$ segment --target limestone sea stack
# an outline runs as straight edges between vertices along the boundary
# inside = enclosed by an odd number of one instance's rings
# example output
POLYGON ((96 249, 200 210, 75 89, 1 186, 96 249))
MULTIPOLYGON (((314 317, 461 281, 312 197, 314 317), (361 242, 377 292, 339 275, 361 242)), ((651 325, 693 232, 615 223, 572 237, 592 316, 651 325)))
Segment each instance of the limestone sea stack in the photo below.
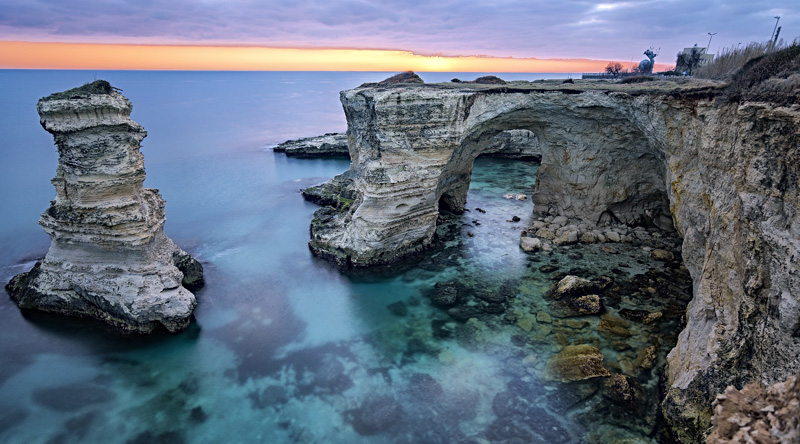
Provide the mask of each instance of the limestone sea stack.
POLYGON ((57 195, 38 221, 51 238, 51 245, 45 258, 30 271, 16 276, 6 287, 11 297, 20 307, 97 320, 121 333, 144 334, 163 328, 172 333, 180 332, 188 326, 196 301, 194 294, 187 289, 203 286, 202 265, 173 243, 164 233, 165 203, 156 189, 143 188, 145 170, 139 142, 147 135, 142 126, 130 119, 132 104, 105 81, 96 82, 40 99, 37 106, 41 125, 54 136, 59 155, 56 177, 52 181, 57 195))

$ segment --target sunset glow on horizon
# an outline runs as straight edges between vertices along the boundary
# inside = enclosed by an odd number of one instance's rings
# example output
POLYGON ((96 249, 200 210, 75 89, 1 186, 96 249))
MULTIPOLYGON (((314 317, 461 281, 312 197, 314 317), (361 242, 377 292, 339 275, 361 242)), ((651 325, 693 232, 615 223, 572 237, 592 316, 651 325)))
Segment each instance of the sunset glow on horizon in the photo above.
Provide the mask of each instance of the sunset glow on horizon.
MULTIPOLYGON (((427 56, 399 50, 309 48, 280 48, 240 46, 142 45, 0 41, 0 69, 93 69, 116 70, 210 70, 233 71, 383 71, 462 72, 601 72, 609 61, 581 59, 546 59, 472 56, 427 56)), ((655 69, 669 69, 669 65, 659 65, 655 69)))

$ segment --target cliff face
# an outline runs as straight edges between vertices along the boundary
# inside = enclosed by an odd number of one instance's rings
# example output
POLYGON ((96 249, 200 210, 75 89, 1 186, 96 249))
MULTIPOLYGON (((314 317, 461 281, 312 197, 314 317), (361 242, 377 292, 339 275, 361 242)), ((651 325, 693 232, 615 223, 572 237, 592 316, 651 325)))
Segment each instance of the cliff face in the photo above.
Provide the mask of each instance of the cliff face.
POLYGON ((103 81, 41 99, 37 106, 43 128, 53 134, 59 153, 57 172, 52 182, 56 190, 56 197, 38 221, 52 239, 47 256, 29 272, 16 276, 6 288, 20 307, 96 319, 123 333, 148 333, 161 326, 174 333, 186 328, 196 303, 195 296, 183 286, 202 286, 202 266, 174 244, 163 232, 165 203, 156 190, 142 187, 145 177, 143 158, 138 146, 147 133, 140 125, 130 119, 131 103, 103 81))
POLYGON ((534 197, 534 212, 579 218, 593 225, 615 222, 656 225, 665 229, 676 229, 683 238, 683 259, 694 280, 694 298, 687 310, 687 325, 669 358, 664 412, 680 439, 688 443, 700 440, 710 424, 712 400, 729 385, 754 381, 766 384, 784 379, 800 369, 800 186, 800 108, 761 103, 727 103, 711 98, 694 98, 681 92, 637 94, 608 91, 540 91, 499 87, 475 87, 429 86, 360 87, 340 94, 347 118, 352 165, 344 177, 353 185, 348 205, 331 214, 319 214, 312 226, 311 250, 341 263, 359 266, 388 262, 425 248, 431 242, 439 208, 463 210, 474 158, 483 151, 496 133, 514 128, 533 131, 543 150, 534 197))

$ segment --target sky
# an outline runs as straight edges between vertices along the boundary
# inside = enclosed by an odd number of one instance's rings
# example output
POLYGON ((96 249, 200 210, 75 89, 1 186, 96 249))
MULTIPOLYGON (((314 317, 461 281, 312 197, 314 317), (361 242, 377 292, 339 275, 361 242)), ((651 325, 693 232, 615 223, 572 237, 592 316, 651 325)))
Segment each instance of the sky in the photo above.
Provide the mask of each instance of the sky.
POLYGON ((646 48, 653 47, 659 54, 656 62, 673 65, 677 51, 695 44, 705 47, 712 32, 711 52, 753 41, 763 42, 770 38, 776 22, 775 16, 780 16, 781 36, 790 41, 800 36, 800 0, 647 0, 593 2, 577 0, 404 0, 293 0, 0 0, 0 68, 81 68, 168 69, 283 69, 316 70, 399 70, 409 66, 418 70, 529 71, 565 72, 586 70, 585 60, 606 61, 638 62, 646 48), (568 71, 564 59, 572 60, 576 69, 568 71))

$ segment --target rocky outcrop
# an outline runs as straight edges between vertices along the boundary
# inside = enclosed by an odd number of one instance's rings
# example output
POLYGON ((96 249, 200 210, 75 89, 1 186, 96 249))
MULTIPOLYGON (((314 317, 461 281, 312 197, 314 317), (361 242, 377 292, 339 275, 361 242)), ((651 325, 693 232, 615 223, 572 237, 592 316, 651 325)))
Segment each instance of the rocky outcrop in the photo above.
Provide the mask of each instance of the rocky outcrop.
MULTIPOLYGON (((309 158, 332 157, 344 157, 349 156, 347 133, 328 133, 321 136, 290 140, 273 147, 273 152, 284 153, 287 157, 309 158)), ((541 149, 534 133, 527 130, 507 130, 495 136, 490 144, 480 155, 487 156, 531 160, 541 160, 541 149)))
POLYGON ((130 118, 132 104, 104 81, 98 81, 41 99, 37 107, 43 128, 53 134, 60 155, 56 176, 52 181, 56 191, 55 199, 41 217, 39 222, 51 238, 51 245, 46 257, 29 272, 16 276, 6 287, 14 301, 22 308, 95 319, 122 333, 149 333, 162 327, 171 332, 179 332, 188 326, 196 302, 195 297, 184 285, 194 288, 202 286, 202 266, 179 248, 164 234, 164 201, 155 189, 143 188, 145 169, 139 147, 147 132, 130 118))
POLYGON ((705 442, 709 444, 737 444, 742 443, 786 444, 800 442, 800 377, 792 376, 785 381, 776 383, 766 388, 751 383, 739 390, 732 386, 728 387, 724 393, 717 396, 715 403, 712 432, 705 442))
POLYGON ((480 155, 485 156, 510 158, 528 160, 541 160, 541 147, 536 136, 532 131, 523 129, 515 129, 501 132, 493 137, 488 147, 483 150, 480 155))
POLYGON ((352 161, 348 176, 352 183, 354 199, 346 210, 331 216, 330 222, 311 227, 311 250, 346 265, 361 266, 390 262, 424 249, 431 243, 439 210, 464 211, 473 159, 484 151, 496 134, 511 129, 532 130, 543 149, 533 200, 538 216, 564 216, 597 228, 605 225, 654 226, 677 230, 683 239, 682 256, 694 282, 694 297, 687 310, 687 323, 668 359, 667 393, 662 410, 682 442, 699 442, 710 426, 712 401, 729 385, 749 382, 772 383, 800 371, 800 275, 796 272, 800 267, 800 110, 797 105, 719 100, 714 85, 671 84, 656 80, 644 86, 612 86, 605 90, 594 89, 585 82, 558 85, 509 83, 501 86, 466 84, 368 86, 342 92, 352 161))
POLYGON ((291 140, 281 143, 273 148, 274 152, 284 153, 286 156, 304 158, 329 157, 336 157, 349 156, 346 133, 328 133, 321 136, 291 140))

